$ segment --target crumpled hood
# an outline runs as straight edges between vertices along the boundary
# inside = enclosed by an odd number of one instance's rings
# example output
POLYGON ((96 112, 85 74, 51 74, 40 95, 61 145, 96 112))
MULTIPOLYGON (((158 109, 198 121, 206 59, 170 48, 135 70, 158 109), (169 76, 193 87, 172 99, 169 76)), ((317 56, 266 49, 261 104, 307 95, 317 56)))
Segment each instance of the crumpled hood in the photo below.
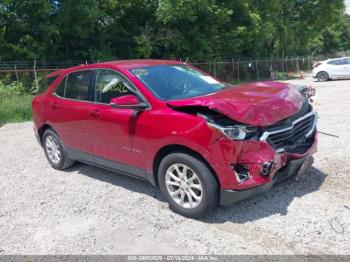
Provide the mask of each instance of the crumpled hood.
POLYGON ((204 96, 177 100, 167 101, 168 105, 175 107, 202 106, 207 107, 212 110, 220 112, 233 120, 252 126, 268 126, 287 118, 298 112, 301 108, 305 100, 298 90, 289 84, 269 81, 269 82, 248 83, 226 89, 216 93, 204 96))

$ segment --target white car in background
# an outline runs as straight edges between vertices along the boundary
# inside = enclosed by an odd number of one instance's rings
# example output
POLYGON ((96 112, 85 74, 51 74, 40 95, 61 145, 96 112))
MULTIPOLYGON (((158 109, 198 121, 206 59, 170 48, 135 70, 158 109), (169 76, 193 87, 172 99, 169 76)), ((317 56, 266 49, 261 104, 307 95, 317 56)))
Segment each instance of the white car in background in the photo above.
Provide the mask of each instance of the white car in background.
POLYGON ((323 61, 320 62, 315 65, 312 72, 312 76, 318 80, 319 81, 326 81, 332 79, 350 79, 350 57, 341 57, 343 58, 330 59, 323 61))

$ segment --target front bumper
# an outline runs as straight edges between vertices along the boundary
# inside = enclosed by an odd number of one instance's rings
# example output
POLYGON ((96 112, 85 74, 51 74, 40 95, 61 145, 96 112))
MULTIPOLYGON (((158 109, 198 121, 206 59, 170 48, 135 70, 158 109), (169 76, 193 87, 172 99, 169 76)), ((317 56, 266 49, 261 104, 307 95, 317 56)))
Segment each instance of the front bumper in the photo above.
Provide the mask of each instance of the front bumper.
POLYGON ((233 204, 242 200, 248 199, 252 197, 263 193, 267 191, 274 185, 288 179, 295 177, 306 159, 306 157, 299 159, 293 160, 288 163, 288 165, 277 171, 271 181, 257 187, 244 190, 233 190, 221 189, 220 196, 220 206, 227 206, 233 204))

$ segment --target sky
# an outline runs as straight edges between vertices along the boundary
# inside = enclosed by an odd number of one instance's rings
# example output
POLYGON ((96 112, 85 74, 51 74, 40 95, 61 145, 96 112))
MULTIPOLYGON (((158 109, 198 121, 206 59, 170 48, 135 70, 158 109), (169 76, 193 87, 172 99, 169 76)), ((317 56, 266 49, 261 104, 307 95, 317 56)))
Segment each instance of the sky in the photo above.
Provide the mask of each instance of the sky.
POLYGON ((350 0, 345 0, 346 8, 346 13, 350 14, 350 0))

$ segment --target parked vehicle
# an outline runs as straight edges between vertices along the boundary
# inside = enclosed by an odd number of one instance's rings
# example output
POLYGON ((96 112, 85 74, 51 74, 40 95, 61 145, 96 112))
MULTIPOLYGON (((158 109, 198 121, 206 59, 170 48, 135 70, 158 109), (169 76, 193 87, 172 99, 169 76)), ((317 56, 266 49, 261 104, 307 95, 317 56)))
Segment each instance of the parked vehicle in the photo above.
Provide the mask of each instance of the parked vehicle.
POLYGON ((318 80, 319 81, 323 81, 339 79, 350 79, 350 57, 342 57, 344 58, 329 59, 325 61, 322 61, 316 64, 312 72, 312 76, 318 80))
POLYGON ((274 184, 288 178, 301 176, 312 163, 312 155, 316 150, 316 114, 308 101, 305 89, 299 92, 297 88, 287 83, 269 82, 248 83, 236 86, 229 85, 185 63, 161 60, 130 60, 84 65, 52 73, 40 84, 47 87, 45 91, 34 98, 32 104, 35 133, 52 167, 60 170, 68 168, 76 161, 84 162, 148 181, 155 186, 159 186, 162 194, 174 211, 189 217, 199 217, 221 205, 228 205, 266 191, 274 184))

